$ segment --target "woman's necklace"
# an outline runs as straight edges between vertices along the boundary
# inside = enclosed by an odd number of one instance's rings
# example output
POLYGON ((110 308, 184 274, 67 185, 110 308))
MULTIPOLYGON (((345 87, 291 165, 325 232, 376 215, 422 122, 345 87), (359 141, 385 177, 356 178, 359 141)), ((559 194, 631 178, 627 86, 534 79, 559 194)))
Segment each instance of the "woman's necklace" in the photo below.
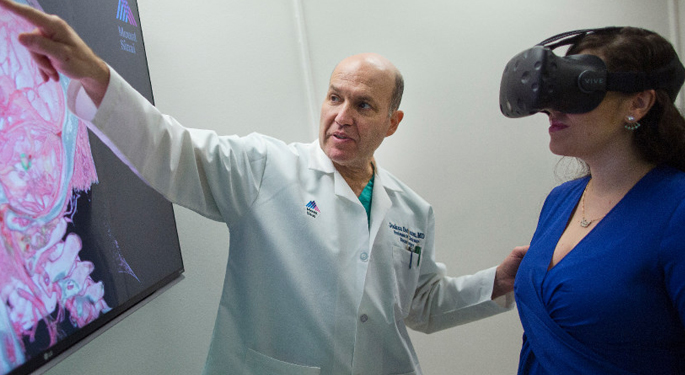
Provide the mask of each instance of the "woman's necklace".
POLYGON ((585 196, 589 186, 592 180, 590 180, 586 186, 583 192, 581 199, 581 208, 582 218, 580 222, 580 226, 584 228, 586 228, 590 226, 593 222, 600 220, 604 217, 604 215, 598 218, 593 219, 588 221, 585 217, 585 196))

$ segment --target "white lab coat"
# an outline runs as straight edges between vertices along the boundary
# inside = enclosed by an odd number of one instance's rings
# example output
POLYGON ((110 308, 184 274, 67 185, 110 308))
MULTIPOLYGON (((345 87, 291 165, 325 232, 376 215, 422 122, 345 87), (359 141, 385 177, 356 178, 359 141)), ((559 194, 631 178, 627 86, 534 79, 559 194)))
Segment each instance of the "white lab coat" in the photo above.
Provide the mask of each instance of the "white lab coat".
MULTIPOLYGON (((318 374, 422 374, 405 326, 429 333, 511 309, 511 294, 502 304, 491 301, 495 267, 468 277, 452 278, 445 276, 445 267, 434 259, 434 218, 431 206, 383 168, 376 169, 370 225, 363 206, 316 142, 290 145, 256 133, 243 138, 220 136, 210 131, 184 128, 173 119, 161 114, 112 70, 110 85, 90 127, 151 186, 172 201, 212 219, 226 222, 230 231, 230 249, 225 281, 205 370, 209 374, 301 375, 318 374), (407 250, 407 244, 422 247, 421 257, 407 250)), ((90 121, 89 105, 76 81, 69 91, 70 108, 80 117, 90 121)))

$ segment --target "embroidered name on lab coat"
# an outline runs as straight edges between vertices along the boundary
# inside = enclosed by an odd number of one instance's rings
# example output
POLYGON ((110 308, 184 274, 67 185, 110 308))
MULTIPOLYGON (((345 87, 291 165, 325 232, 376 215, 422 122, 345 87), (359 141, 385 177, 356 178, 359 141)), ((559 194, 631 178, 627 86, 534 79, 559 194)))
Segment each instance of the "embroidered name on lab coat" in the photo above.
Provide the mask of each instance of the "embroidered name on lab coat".
POLYGON ((389 222, 389 227, 398 238, 402 244, 408 245, 412 248, 417 245, 425 238, 425 233, 417 231, 413 231, 406 227, 402 226, 389 222))

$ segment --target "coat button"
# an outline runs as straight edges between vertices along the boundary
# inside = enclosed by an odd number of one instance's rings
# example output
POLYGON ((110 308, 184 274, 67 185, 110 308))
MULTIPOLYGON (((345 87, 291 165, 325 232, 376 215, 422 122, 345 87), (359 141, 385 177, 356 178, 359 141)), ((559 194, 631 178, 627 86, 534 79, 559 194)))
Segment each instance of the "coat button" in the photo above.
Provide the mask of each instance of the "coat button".
POLYGON ((363 323, 364 323, 368 320, 368 316, 366 314, 362 314, 360 317, 360 321, 363 323))
POLYGON ((369 257, 367 252, 362 252, 360 255, 360 257, 361 261, 365 262, 368 261, 368 257, 369 257))

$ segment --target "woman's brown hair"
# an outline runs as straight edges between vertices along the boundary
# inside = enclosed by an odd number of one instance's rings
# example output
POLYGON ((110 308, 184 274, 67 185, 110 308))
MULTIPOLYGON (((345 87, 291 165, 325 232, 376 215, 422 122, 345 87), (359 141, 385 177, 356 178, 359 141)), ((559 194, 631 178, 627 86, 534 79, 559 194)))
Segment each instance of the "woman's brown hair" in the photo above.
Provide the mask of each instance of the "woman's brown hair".
MULTIPOLYGON (((567 55, 576 54, 584 50, 593 50, 601 54, 609 72, 650 72, 663 67, 670 63, 677 55, 672 45, 665 39, 656 33, 643 29, 631 27, 624 27, 597 31, 586 35, 574 43, 567 51, 567 55)), ((673 103, 674 99, 663 89, 657 89, 655 103, 648 113, 639 122, 643 125, 635 130, 634 141, 639 151, 645 160, 656 165, 663 164, 669 165, 685 172, 685 119, 673 103)))

